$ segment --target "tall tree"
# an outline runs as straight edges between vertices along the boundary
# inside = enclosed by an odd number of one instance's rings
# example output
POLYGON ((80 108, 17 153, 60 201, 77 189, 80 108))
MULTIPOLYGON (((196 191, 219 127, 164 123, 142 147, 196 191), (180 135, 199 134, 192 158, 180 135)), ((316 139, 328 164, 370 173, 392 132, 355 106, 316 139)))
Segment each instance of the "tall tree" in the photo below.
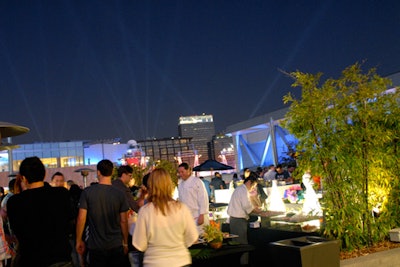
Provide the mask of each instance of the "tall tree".
POLYGON ((398 143, 400 130, 399 90, 387 91, 392 81, 377 75, 375 68, 363 73, 361 64, 357 63, 343 70, 340 79, 328 79, 321 83, 322 74, 308 74, 297 71, 289 74, 295 81, 292 87, 300 87, 302 91, 301 99, 295 99, 290 93, 284 97, 284 102, 291 104, 286 117, 286 127, 299 141, 297 149, 300 153, 299 162, 300 168, 311 168, 312 172, 322 177, 324 194, 322 202, 325 216, 323 236, 341 239, 343 248, 350 250, 357 247, 368 246, 387 237, 388 230, 399 224, 395 211, 399 211, 399 171, 397 167, 399 162, 399 147, 398 143), (373 208, 379 208, 379 215, 372 212, 373 208))

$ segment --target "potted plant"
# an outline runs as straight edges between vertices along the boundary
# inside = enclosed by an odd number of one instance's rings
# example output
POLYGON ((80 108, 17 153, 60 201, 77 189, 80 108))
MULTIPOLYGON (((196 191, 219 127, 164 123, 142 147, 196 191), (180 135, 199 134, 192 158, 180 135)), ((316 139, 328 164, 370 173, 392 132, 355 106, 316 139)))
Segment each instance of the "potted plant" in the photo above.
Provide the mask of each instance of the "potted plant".
POLYGON ((212 248, 217 249, 221 247, 222 246, 223 238, 223 234, 220 228, 220 223, 218 223, 214 221, 210 221, 210 224, 203 227, 204 231, 202 235, 202 237, 212 248))

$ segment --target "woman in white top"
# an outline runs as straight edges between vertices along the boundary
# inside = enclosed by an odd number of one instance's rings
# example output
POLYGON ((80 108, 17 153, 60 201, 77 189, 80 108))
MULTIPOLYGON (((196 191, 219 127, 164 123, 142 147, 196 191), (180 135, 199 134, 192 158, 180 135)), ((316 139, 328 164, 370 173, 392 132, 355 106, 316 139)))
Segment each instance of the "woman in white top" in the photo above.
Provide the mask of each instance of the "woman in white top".
POLYGON ((135 248, 144 252, 143 266, 148 267, 158 266, 163 267, 186 266, 192 263, 191 256, 188 247, 198 240, 198 232, 188 207, 184 204, 172 198, 174 187, 172 180, 168 172, 165 169, 159 168, 151 172, 148 182, 148 203, 142 207, 139 211, 134 233, 133 232, 132 243, 135 248))

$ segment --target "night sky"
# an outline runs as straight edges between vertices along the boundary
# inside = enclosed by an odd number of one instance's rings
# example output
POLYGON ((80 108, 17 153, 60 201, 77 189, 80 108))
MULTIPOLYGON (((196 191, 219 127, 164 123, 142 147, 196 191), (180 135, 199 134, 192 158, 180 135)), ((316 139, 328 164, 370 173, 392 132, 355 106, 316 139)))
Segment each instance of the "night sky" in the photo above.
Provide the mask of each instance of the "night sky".
POLYGON ((29 133, 13 138, 13 143, 52 142, 71 140, 95 140, 121 137, 124 143, 130 139, 141 140, 149 137, 164 138, 178 135, 177 125, 179 116, 213 114, 217 132, 221 132, 228 126, 284 107, 282 97, 290 91, 299 96, 300 89, 290 87, 293 81, 281 72, 299 71, 312 73, 323 72, 325 77, 338 78, 342 70, 353 63, 365 61, 363 69, 376 67, 379 75, 384 76, 400 71, 400 1, 336 1, 220 1, 216 0, 194 1, 189 0, 175 1, 170 0, 148 1, 59 0, 37 1, 1 0, 0 5, 0 86, 1 93, 0 120, 31 128, 29 133))

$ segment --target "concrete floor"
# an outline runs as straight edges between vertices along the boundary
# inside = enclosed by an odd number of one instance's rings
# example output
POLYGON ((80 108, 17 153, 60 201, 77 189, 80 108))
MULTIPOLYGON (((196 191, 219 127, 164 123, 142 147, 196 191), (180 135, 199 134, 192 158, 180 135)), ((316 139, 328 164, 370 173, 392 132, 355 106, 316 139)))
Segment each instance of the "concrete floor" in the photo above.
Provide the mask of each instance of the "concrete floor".
POLYGON ((340 261, 340 267, 400 267, 400 248, 392 249, 380 252, 374 253, 364 256, 340 261))

